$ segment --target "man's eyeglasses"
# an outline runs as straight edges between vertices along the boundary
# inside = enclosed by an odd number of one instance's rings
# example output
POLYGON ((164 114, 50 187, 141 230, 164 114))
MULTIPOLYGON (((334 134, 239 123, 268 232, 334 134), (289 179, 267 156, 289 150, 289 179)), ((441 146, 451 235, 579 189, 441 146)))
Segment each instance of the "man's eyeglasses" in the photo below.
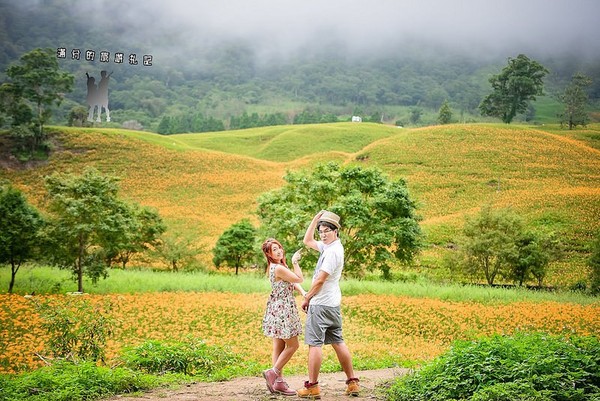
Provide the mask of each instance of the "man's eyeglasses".
POLYGON ((318 233, 320 235, 324 235, 328 233, 333 231, 334 230, 327 229, 325 230, 321 230, 323 231, 319 230, 318 233))

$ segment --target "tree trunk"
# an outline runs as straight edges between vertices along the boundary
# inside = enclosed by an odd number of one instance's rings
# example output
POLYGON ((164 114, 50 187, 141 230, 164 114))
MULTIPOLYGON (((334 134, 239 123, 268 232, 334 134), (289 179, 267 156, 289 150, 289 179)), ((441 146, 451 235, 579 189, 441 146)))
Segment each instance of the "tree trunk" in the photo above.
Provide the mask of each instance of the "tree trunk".
POLYGON ((82 265, 83 261, 83 254, 85 249, 84 244, 85 246, 84 241, 81 235, 80 234, 79 241, 79 253, 75 268, 77 273, 78 291, 79 292, 83 293, 83 267, 82 265))
POLYGON ((9 285, 8 294, 12 294, 14 286, 16 275, 19 269, 20 265, 20 262, 19 264, 15 264, 15 263, 12 259, 11 262, 11 277, 9 285))

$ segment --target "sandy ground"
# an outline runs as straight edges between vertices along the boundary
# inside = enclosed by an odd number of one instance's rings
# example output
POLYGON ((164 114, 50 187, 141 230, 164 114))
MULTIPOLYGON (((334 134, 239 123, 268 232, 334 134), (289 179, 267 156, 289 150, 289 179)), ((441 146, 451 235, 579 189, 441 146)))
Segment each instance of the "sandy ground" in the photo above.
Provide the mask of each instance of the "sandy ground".
MULTIPOLYGON (((244 377, 225 382, 207 383, 194 383, 175 389, 156 389, 143 395, 133 396, 122 395, 111 398, 107 401, 163 401, 167 400, 182 401, 207 400, 224 401, 257 401, 280 400, 300 400, 300 398, 293 396, 274 395, 269 392, 264 381, 262 377, 244 377)), ((329 373, 320 374, 319 381, 321 388, 321 400, 328 401, 373 400, 384 400, 382 393, 382 387, 393 378, 406 374, 409 370, 401 368, 389 368, 376 370, 356 371, 355 375, 360 378, 361 392, 358 397, 352 397, 345 395, 345 382, 346 378, 343 372, 329 373)), ((306 376, 290 376, 285 378, 292 389, 298 389, 303 386, 306 376)))

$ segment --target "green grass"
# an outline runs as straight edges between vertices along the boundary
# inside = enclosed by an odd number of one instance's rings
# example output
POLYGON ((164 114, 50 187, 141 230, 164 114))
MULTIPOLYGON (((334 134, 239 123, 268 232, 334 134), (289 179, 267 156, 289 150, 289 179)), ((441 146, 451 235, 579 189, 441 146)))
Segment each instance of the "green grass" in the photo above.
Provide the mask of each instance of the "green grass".
POLYGON ((536 111, 535 118, 534 118, 537 123, 544 124, 556 124, 558 120, 557 115, 564 111, 564 105, 556 99, 550 96, 541 96, 536 98, 536 100, 533 104, 536 111))
MULTIPOLYGON (((108 279, 103 279, 94 284, 85 278, 84 287, 88 293, 99 294, 165 292, 188 292, 268 293, 271 289, 268 281, 262 272, 246 271, 237 276, 231 273, 220 273, 188 272, 178 273, 143 270, 116 270, 110 270, 108 279)), ((524 288, 506 288, 471 285, 449 284, 436 284, 423 279, 413 282, 343 279, 341 285, 344 296, 364 294, 387 294, 420 298, 431 298, 457 302, 470 301, 488 304, 509 303, 522 301, 541 302, 547 301, 576 303, 585 305, 599 302, 598 298, 591 297, 581 293, 565 291, 557 292, 528 290, 524 288)), ((24 266, 17 275, 14 293, 24 295, 34 291, 38 294, 75 292, 77 288, 69 272, 48 267, 24 266)), ((6 269, 0 269, 0 283, 8 283, 10 272, 6 269)), ((8 288, 0 288, 3 294, 8 288)))
POLYGON ((104 129, 57 127, 52 128, 74 133, 81 132, 91 133, 100 131, 117 136, 124 136, 137 139, 169 149, 182 151, 189 150, 210 150, 260 159, 279 162, 286 162, 321 153, 335 152, 346 153, 355 153, 371 143, 380 139, 389 137, 399 133, 397 128, 378 124, 366 123, 359 124, 353 123, 290 125, 254 128, 242 130, 207 133, 175 134, 166 136, 147 132, 118 129, 104 129))
MULTIPOLYGON (((84 166, 91 165, 108 174, 118 175, 122 179, 120 195, 126 199, 156 208, 167 223, 169 231, 191 236, 210 251, 224 230, 243 218, 250 218, 256 225, 256 201, 259 194, 282 186, 284 171, 311 167, 314 163, 334 160, 343 164, 352 163, 380 168, 392 177, 406 179, 411 196, 417 203, 427 244, 443 248, 458 241, 465 218, 476 213, 485 204, 512 208, 524 218, 529 228, 555 232, 566 244, 568 257, 561 266, 569 266, 570 274, 554 274, 548 277, 547 285, 568 286, 585 278, 585 250, 595 234, 600 231, 600 124, 592 124, 585 129, 563 130, 555 125, 458 124, 411 129, 366 123, 339 123, 267 127, 228 132, 163 136, 145 132, 111 129, 52 127, 64 133, 59 153, 52 154, 48 162, 29 169, 17 170, 0 169, 0 179, 7 179, 23 190, 36 206, 44 208, 43 176, 56 171, 80 171, 84 166)), ((204 262, 210 264, 209 255, 204 262)))
POLYGON ((335 124, 320 124, 265 127, 219 133, 193 134, 181 134, 172 136, 194 148, 210 149, 233 154, 244 155, 259 159, 281 162, 286 162, 321 153, 333 152, 354 153, 360 150, 374 141, 394 135, 398 132, 396 128, 375 124, 337 123, 335 124))

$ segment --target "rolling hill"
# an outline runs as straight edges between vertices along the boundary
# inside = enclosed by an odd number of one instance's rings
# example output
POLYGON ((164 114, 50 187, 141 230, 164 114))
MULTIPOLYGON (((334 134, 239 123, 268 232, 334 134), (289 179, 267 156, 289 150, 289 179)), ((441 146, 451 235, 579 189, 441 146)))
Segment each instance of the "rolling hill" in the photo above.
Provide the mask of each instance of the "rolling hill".
POLYGON ((114 129, 53 127, 55 150, 47 163, 27 168, 1 168, 0 174, 26 193, 32 203, 43 209, 43 177, 55 171, 77 172, 89 164, 106 173, 120 177, 121 197, 156 208, 167 223, 170 231, 191 235, 210 250, 222 232, 232 224, 247 216, 258 225, 254 212, 258 195, 281 186, 286 170, 309 168, 316 163, 330 160, 379 167, 391 177, 405 177, 413 198, 417 201, 429 247, 421 262, 424 267, 435 267, 444 250, 456 241, 465 218, 487 204, 515 209, 534 228, 557 233, 569 251, 567 260, 553 267, 553 282, 570 284, 582 277, 586 247, 600 228, 600 152, 586 136, 597 137, 600 127, 596 125, 580 131, 570 132, 537 127, 479 124, 436 126, 417 129, 404 129, 376 124, 337 123, 313 125, 268 127, 217 133, 162 136, 150 133, 114 129))

